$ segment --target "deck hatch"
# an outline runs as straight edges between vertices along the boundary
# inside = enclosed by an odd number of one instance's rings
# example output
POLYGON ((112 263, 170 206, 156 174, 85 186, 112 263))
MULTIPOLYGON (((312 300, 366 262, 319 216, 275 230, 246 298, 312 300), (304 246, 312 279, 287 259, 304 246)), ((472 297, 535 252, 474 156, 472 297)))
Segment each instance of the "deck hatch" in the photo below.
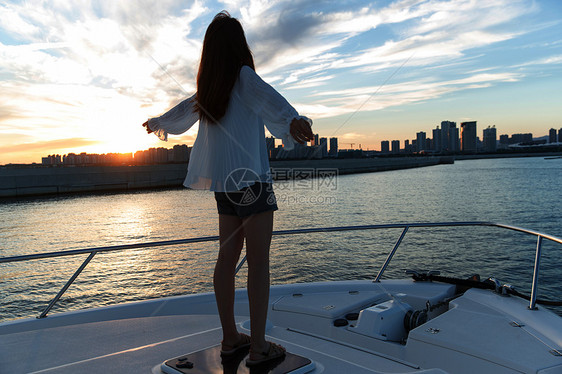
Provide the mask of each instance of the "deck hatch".
POLYGON ((277 311, 297 313, 315 316, 330 319, 338 318, 352 311, 361 309, 379 303, 384 300, 389 296, 380 292, 370 291, 352 292, 347 291, 341 292, 306 293, 301 294, 297 297, 290 295, 281 297, 278 301, 273 304, 273 310, 277 311))

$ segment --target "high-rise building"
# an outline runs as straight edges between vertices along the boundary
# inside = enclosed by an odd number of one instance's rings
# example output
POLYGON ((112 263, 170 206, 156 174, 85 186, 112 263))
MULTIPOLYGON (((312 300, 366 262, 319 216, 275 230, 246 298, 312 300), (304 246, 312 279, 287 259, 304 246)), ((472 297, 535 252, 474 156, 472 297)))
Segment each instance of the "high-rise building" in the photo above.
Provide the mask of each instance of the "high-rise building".
POLYGON ((336 157, 338 154, 338 139, 337 137, 333 137, 331 138, 330 139, 330 144, 329 155, 332 156, 336 157))
POLYGON ((42 157, 42 165, 58 165, 62 164, 62 162, 61 155, 49 155, 46 157, 42 157))
POLYGON ((275 147, 275 139, 272 135, 272 137, 266 137, 266 144, 268 156, 270 158, 272 158, 275 147))
POLYGON ((389 153, 390 150, 389 145, 389 141, 387 140, 383 140, 385 141, 381 141, 381 153, 389 153))
POLYGON ((499 139, 499 143, 503 145, 508 145, 509 143, 509 135, 505 134, 501 135, 500 135, 499 139))
POLYGON ((319 144, 321 151, 321 157, 324 158, 328 156, 328 147, 327 138, 323 138, 325 137, 319 139, 319 144))
POLYGON ((488 128, 484 129, 483 132, 483 143, 484 151, 489 152, 495 152, 497 149, 497 134, 496 129, 493 125, 493 127, 488 126, 488 128))
POLYGON ((477 121, 470 121, 461 123, 461 151, 466 152, 476 152, 477 148, 477 121))
POLYGON ((405 153, 409 153, 411 152, 411 148, 410 143, 408 139, 407 138, 404 142, 404 149, 405 153))
POLYGON ((449 121, 442 121, 441 124, 441 151, 449 151, 449 145, 450 141, 449 140, 449 136, 450 128, 449 121))
POLYGON ((510 139, 510 144, 529 143, 533 142, 533 137, 532 133, 522 133, 524 134, 518 133, 520 134, 512 134, 511 138, 510 139))
POLYGON ((458 152, 460 149, 460 144, 459 129, 456 127, 455 127, 451 129, 451 150, 454 152, 458 152))
POLYGON ((448 121, 441 121, 441 150, 449 152, 455 152, 459 150, 459 138, 458 129, 456 126, 456 122, 448 121))
POLYGON ((558 131, 558 142, 562 143, 562 129, 561 127, 558 131))
POLYGON ((400 141, 398 140, 392 140, 391 143, 391 153, 396 154, 398 154, 400 151, 400 141))
POLYGON ((387 140, 383 140, 385 141, 381 141, 381 152, 384 153, 389 153, 390 151, 390 142, 387 140))
POLYGON ((172 149, 173 153, 172 160, 175 162, 187 162, 189 159, 191 148, 184 144, 182 145, 175 145, 172 149))
POLYGON ((556 143, 557 141, 557 133, 556 129, 552 128, 549 131, 549 143, 556 143))
POLYGON ((164 163, 168 162, 168 151, 166 148, 162 147, 158 147, 156 150, 155 161, 157 163, 164 163))
POLYGON ((436 128, 432 130, 433 138, 433 145, 432 149, 437 152, 440 152, 442 149, 441 140, 442 142, 441 134, 441 130, 438 125, 436 128))
POLYGON ((319 136, 318 134, 314 134, 314 136, 311 142, 311 146, 319 145, 319 136))
POLYGON ((425 150, 426 142, 426 133, 424 132, 418 132, 416 135, 416 140, 417 152, 421 152, 421 151, 425 150))
POLYGON ((293 159, 316 158, 315 147, 310 147, 305 144, 296 143, 291 151, 286 151, 281 145, 278 149, 276 153, 276 159, 293 159))

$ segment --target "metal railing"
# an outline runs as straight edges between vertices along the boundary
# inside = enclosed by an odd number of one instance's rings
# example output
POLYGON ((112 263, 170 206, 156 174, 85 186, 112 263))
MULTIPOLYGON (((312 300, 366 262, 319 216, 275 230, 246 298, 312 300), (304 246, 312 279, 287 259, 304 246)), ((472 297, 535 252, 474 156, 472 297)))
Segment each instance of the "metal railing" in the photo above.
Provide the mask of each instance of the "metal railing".
MULTIPOLYGON (((536 236, 537 240, 529 309, 536 310, 536 302, 542 242, 545 239, 562 244, 562 239, 554 236, 509 225, 490 222, 473 221, 475 222, 452 222, 430 223, 406 223, 352 226, 325 227, 274 231, 273 236, 316 233, 323 233, 343 231, 359 231, 377 229, 389 229, 402 228, 401 234, 375 277, 374 282, 379 282, 383 274, 397 250, 406 234, 410 228, 431 227, 481 226, 498 227, 536 236)), ((0 257, 0 263, 7 263, 86 254, 90 254, 37 318, 44 318, 97 253, 104 252, 177 245, 215 241, 219 240, 219 236, 208 236, 193 238, 111 246, 109 246, 52 252, 6 257, 0 257)), ((240 270, 246 260, 246 256, 237 264, 236 273, 240 270)))

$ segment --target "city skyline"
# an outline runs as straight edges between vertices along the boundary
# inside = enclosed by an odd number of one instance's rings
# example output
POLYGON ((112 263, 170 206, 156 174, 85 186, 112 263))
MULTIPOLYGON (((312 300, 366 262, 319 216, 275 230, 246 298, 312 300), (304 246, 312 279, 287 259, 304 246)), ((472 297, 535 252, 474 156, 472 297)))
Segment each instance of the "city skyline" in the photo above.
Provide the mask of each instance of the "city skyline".
MULTIPOLYGON (((284 151, 281 141, 271 136, 265 139, 270 159, 302 159, 363 157, 363 153, 355 153, 349 151, 369 151, 365 154, 373 157, 373 151, 379 154, 395 154, 404 153, 408 154, 431 153, 493 153, 499 150, 508 150, 510 145, 530 144, 534 142, 538 145, 549 145, 553 143, 562 149, 562 128, 558 129, 551 128, 548 135, 535 138, 532 133, 502 134, 498 135, 497 129, 492 125, 482 129, 482 140, 477 134, 477 121, 461 123, 461 128, 466 127, 468 134, 463 131, 459 134, 456 122, 446 120, 441 122, 442 129, 450 129, 442 133, 439 126, 432 130, 433 138, 427 137, 425 131, 416 132, 416 139, 406 139, 402 149, 399 140, 382 140, 380 146, 380 150, 371 150, 359 148, 339 147, 339 140, 336 136, 329 138, 314 134, 313 140, 303 145, 297 145, 291 152, 284 151), (466 140, 472 144, 469 148, 463 144, 466 140), (457 129, 451 133, 451 129, 457 129)), ((41 164, 46 165, 131 164, 129 165, 180 162, 188 162, 192 147, 182 144, 176 144, 172 148, 156 147, 125 153, 89 154, 85 152, 64 154, 66 155, 54 154, 42 157, 41 164)), ((342 143, 352 145, 354 143, 342 143)))
POLYGON ((477 121, 473 121, 461 122, 459 129, 455 121, 444 120, 436 128, 432 130, 432 137, 429 137, 425 131, 420 131, 416 133, 416 139, 406 139, 404 142, 404 148, 400 148, 400 140, 386 140, 381 141, 381 152, 394 154, 404 151, 408 153, 427 151, 438 152, 468 153, 485 152, 495 152, 500 149, 507 149, 511 145, 532 145, 529 143, 536 143, 535 145, 556 143, 557 145, 562 143, 562 127, 558 129, 552 128, 549 129, 547 135, 535 137, 532 133, 527 132, 523 133, 507 134, 498 133, 497 127, 489 125, 481 129, 482 137, 478 136, 478 128, 477 121))
POLYGON ((300 113, 314 119, 314 131, 327 138, 339 137, 341 144, 362 144, 362 148, 379 149, 382 139, 410 140, 418 128, 435 127, 435 117, 449 118, 458 123, 477 121, 484 126, 493 125, 507 133, 531 132, 539 136, 548 135, 548 129, 562 127, 562 118, 558 103, 562 101, 562 2, 554 0, 497 0, 493 2, 462 0, 401 0, 376 3, 365 1, 344 2, 235 0, 182 2, 173 0, 164 4, 101 1, 69 2, 9 1, 0 6, 0 164, 33 162, 45 154, 59 154, 82 151, 95 153, 130 152, 160 145, 193 144, 198 126, 181 136, 171 137, 167 144, 147 135, 140 125, 149 117, 157 116, 195 91, 195 78, 202 40, 207 25, 215 14, 226 9, 243 24, 256 60, 257 72, 284 95, 300 113))
MULTIPOLYGON (((335 150, 367 150, 378 151, 382 153, 396 153, 407 150, 408 146, 412 146, 416 141, 420 133, 427 134, 424 130, 416 133, 416 139, 409 137, 405 137, 403 141, 406 145, 401 149, 401 141, 396 139, 383 139, 379 145, 379 149, 371 149, 362 147, 362 143, 341 143, 337 137, 331 137, 321 136, 318 133, 314 134, 314 139, 310 142, 310 145, 320 144, 320 140, 325 139, 326 154, 334 156, 333 149, 335 145, 335 150), (345 144, 351 147, 339 147, 339 144, 345 144), (388 143, 386 149, 384 143, 388 143), (355 149, 353 145, 359 145, 355 149)), ((562 142, 562 126, 560 129, 550 128, 545 135, 535 137, 532 133, 519 133, 510 135, 531 135, 531 139, 519 138, 520 141, 531 141, 535 138, 548 138, 548 143, 562 142)), ((128 152, 118 153, 120 152, 93 153, 93 155, 107 156, 110 158, 119 155, 123 155, 130 154, 132 159, 139 157, 139 155, 152 149, 164 149, 167 143, 160 142, 154 147, 128 152)), ((502 143, 501 137, 507 137, 509 140, 509 134, 503 134, 497 133, 495 126, 488 126, 482 129, 483 134, 482 139, 476 134, 476 139, 483 143, 491 141, 486 139, 486 131, 493 127, 496 143, 502 143)), ((44 158, 59 158, 59 162, 47 162, 50 164, 63 164, 62 159, 63 155, 55 153, 47 156, 41 156, 42 163, 45 163, 44 158)), ((279 147, 281 140, 268 135, 265 142, 268 143, 268 149, 270 149, 269 141, 272 139, 278 143, 273 148, 279 147)), ((64 156, 86 155, 87 152, 78 151, 76 152, 70 152, 64 156)), ((189 146, 185 144, 175 144, 170 148, 166 148, 170 151, 179 147, 189 146)), ((456 127, 456 122, 446 120, 437 125, 437 129, 445 123, 454 124, 456 127)), ((427 137, 427 140, 432 140, 435 136, 435 129, 433 129, 433 138, 427 137)), ((463 150, 461 144, 459 135, 459 151, 463 150)), ((410 151, 420 151, 419 147, 410 151)), ((31 164, 38 164, 38 161, 32 161, 31 164)), ((490 146, 484 146, 485 149, 490 149, 490 146)), ((423 150, 429 150, 431 147, 427 147, 423 150)), ((476 126, 477 121, 470 121, 475 123, 476 126)), ((14 164, 21 164, 16 162, 14 164)))

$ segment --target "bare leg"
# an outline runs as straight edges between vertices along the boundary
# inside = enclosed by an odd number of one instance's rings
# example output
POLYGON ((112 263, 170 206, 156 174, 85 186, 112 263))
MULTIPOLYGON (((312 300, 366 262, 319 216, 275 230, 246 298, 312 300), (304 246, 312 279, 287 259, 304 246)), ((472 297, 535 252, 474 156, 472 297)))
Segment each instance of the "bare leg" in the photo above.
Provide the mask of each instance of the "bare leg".
POLYGON ((221 214, 219 214, 219 232, 220 248, 213 279, 214 285, 215 295, 223 332, 223 344, 232 346, 238 342, 240 337, 236 327, 234 316, 235 282, 235 269, 243 246, 244 238, 243 221, 239 217, 221 214))
POLYGON ((270 211, 253 215, 243 220, 244 230, 246 238, 246 250, 248 265, 248 293, 250 310, 251 332, 251 351, 256 352, 266 352, 269 346, 265 339, 265 331, 267 316, 269 297, 270 278, 269 269, 269 252, 272 234, 273 224, 273 211, 270 211))

